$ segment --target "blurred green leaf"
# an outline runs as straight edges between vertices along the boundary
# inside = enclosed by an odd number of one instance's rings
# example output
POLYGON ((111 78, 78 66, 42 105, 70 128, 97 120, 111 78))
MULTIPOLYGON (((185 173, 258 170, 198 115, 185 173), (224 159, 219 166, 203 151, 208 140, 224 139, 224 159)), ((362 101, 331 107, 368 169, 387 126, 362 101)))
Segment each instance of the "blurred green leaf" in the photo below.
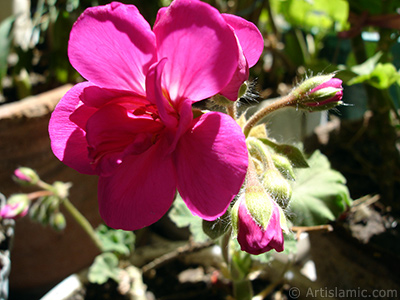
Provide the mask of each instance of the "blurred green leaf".
POLYGON ((325 32, 336 27, 340 30, 346 26, 349 12, 349 7, 347 1, 341 0, 298 0, 288 0, 286 1, 280 1, 280 13, 282 13, 287 21, 294 26, 310 31, 316 31, 325 32))
POLYGON ((376 88, 381 89, 387 89, 393 84, 400 81, 400 73, 398 72, 393 64, 389 63, 381 64, 383 63, 378 63, 372 71, 368 74, 360 75, 354 78, 348 82, 349 85, 361 83, 366 83, 376 88))
POLYGON ((383 54, 382 52, 378 52, 373 56, 371 57, 361 64, 351 67, 351 71, 358 75, 369 75, 374 69, 381 58, 383 54))
POLYGON ((199 217, 193 215, 187 207, 178 192, 176 198, 169 213, 169 218, 179 227, 189 227, 191 233, 193 237, 195 242, 204 242, 210 238, 204 233, 203 228, 203 220, 199 217))
POLYGON ((119 260, 114 254, 110 253, 104 253, 97 256, 92 264, 89 269, 88 276, 89 282, 98 284, 102 284, 106 283, 109 279, 113 279, 114 281, 118 281, 118 277, 120 270, 118 266, 119 260))
POLYGON ((332 169, 328 160, 325 156, 317 151, 308 159, 309 169, 296 169, 296 180, 293 184, 293 192, 289 208, 294 216, 292 221, 295 226, 309 226, 325 224, 336 219, 339 215, 345 211, 346 207, 351 205, 351 200, 348 189, 345 185, 346 181, 342 174, 332 169))
POLYGON ((0 23, 0 92, 2 89, 1 80, 7 73, 7 69, 8 65, 7 61, 10 50, 11 44, 12 39, 10 33, 15 17, 12 16, 7 18, 0 23))
POLYGON ((112 252, 126 256, 127 256, 133 251, 134 247, 135 237, 134 233, 130 231, 118 230, 110 228, 102 224, 95 230, 103 246, 103 252, 112 252))

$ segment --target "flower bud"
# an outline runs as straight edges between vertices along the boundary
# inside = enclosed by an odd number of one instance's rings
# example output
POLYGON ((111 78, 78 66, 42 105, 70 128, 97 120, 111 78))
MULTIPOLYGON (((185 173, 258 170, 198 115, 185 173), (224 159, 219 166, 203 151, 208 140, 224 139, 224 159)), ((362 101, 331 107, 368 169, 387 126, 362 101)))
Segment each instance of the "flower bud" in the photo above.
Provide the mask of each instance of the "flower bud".
POLYGON ((49 222, 49 217, 47 201, 48 203, 48 197, 42 197, 37 200, 38 201, 33 202, 29 211, 30 218, 35 221, 36 221, 43 225, 47 225, 49 222))
POLYGON ((281 173, 285 178, 291 180, 295 180, 295 176, 293 167, 290 161, 286 156, 274 153, 270 155, 272 156, 271 157, 275 166, 281 173))
POLYGON ((337 78, 333 78, 334 74, 327 75, 323 75, 310 78, 306 80, 293 90, 291 94, 293 96, 297 99, 295 103, 298 108, 305 109, 311 111, 318 111, 330 109, 334 107, 343 103, 341 100, 343 95, 342 81, 337 78))
POLYGON ((57 231, 61 231, 65 229, 66 225, 66 220, 64 216, 61 212, 56 212, 50 215, 49 222, 50 226, 57 231))
POLYGON ((17 168, 14 172, 14 180, 18 183, 22 185, 34 185, 39 181, 39 177, 37 173, 33 170, 29 168, 25 167, 19 167, 21 168, 17 168))
POLYGON ((272 199, 264 190, 261 186, 251 186, 249 189, 247 186, 245 193, 241 195, 233 207, 231 213, 232 225, 242 250, 252 254, 257 255, 274 249, 279 252, 283 251, 284 247, 283 233, 281 226, 281 212, 278 205, 272 199))
POLYGON ((28 213, 29 208, 29 204, 30 202, 28 196, 24 194, 16 194, 14 195, 13 195, 8 199, 7 204, 2 207, 0 211, 0 216, 5 219, 14 219, 18 218, 23 217, 28 213))
POLYGON ((277 204, 283 208, 286 208, 289 203, 290 199, 292 195, 292 189, 290 184, 282 175, 277 169, 269 169, 264 172, 262 180, 265 189, 273 198, 277 203, 277 204))

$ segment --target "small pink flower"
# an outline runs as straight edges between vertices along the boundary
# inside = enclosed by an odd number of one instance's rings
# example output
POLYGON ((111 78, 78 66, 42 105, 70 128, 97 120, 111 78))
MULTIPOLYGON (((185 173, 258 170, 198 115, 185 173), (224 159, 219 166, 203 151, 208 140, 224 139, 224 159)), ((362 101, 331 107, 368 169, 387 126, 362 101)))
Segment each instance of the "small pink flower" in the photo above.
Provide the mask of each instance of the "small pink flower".
POLYGON ((98 194, 100 214, 110 227, 133 230, 152 224, 165 214, 173 201, 177 189, 193 214, 208 220, 214 220, 224 213, 244 181, 248 162, 248 156, 244 136, 236 122, 225 114, 214 112, 193 115, 192 104, 215 95, 228 85, 238 68, 239 54, 237 39, 232 29, 216 9, 201 1, 175 0, 170 6, 159 11, 153 30, 141 15, 135 6, 116 3, 87 9, 76 22, 71 31, 68 51, 71 64, 88 81, 74 86, 61 100, 52 115, 49 126, 51 144, 54 154, 67 165, 85 174, 97 174, 99 178, 98 194))
POLYGON ((263 192, 249 192, 253 195, 248 195, 244 194, 239 197, 232 210, 232 222, 237 235, 237 239, 241 247, 241 250, 245 251, 251 254, 257 255, 274 249, 279 252, 284 251, 284 242, 281 224, 281 213, 279 207, 267 193, 263 192))

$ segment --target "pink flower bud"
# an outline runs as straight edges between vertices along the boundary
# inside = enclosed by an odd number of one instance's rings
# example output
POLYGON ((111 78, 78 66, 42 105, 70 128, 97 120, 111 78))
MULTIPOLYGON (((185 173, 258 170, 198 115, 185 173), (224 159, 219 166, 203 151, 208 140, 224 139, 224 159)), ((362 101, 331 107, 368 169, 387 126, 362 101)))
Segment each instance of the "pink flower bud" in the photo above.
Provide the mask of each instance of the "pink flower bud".
POLYGON ((278 206, 268 194, 262 188, 245 192, 238 200, 232 209, 232 225, 237 235, 237 239, 240 245, 242 250, 252 254, 257 255, 274 249, 279 252, 284 251, 284 241, 280 218, 282 217, 281 212, 278 206))
POLYGON ((14 171, 14 179, 19 183, 25 185, 33 185, 37 183, 39 179, 39 177, 35 171, 29 168, 25 167, 20 167, 14 171))
POLYGON ((298 108, 305 109, 311 111, 316 111, 327 110, 332 108, 343 103, 341 100, 343 95, 342 81, 337 78, 332 78, 334 74, 328 75, 323 75, 310 78, 306 80, 295 89, 291 94, 297 98, 296 104, 298 108))
POLYGON ((6 219, 14 219, 18 218, 23 217, 28 213, 29 207, 29 198, 24 194, 16 194, 18 195, 13 195, 8 199, 7 204, 2 207, 0 211, 0 217, 6 219))

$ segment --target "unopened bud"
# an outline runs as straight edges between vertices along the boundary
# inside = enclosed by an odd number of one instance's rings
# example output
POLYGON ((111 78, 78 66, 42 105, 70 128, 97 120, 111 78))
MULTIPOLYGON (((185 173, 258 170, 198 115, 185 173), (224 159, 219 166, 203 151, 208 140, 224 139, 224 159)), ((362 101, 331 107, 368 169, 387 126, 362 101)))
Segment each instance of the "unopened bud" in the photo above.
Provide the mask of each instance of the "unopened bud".
POLYGON ((66 225, 66 220, 64 216, 61 212, 57 212, 50 215, 49 222, 50 226, 57 231, 61 231, 65 229, 66 225))
POLYGON ((307 79, 291 92, 291 95, 296 98, 295 104, 297 108, 305 109, 311 111, 318 111, 330 109, 335 107, 343 103, 341 100, 343 95, 342 81, 337 78, 333 78, 334 74, 325 75, 317 76, 307 79))
POLYGON ((47 225, 49 222, 49 217, 48 208, 47 197, 44 197, 40 198, 31 205, 30 211, 30 215, 31 219, 43 225, 47 225))
POLYGON ((269 169, 264 172, 262 180, 264 188, 282 208, 286 208, 289 203, 290 199, 292 195, 292 189, 290 184, 282 175, 277 169, 269 169))
POLYGON ((5 219, 14 219, 18 218, 23 217, 28 213, 29 208, 29 204, 30 202, 28 196, 25 194, 16 194, 14 195, 13 195, 8 199, 6 204, 1 208, 0 212, 0 216, 5 219))
POLYGON ((322 75, 316 76, 309 78, 306 79, 297 86, 290 94, 294 95, 299 98, 305 95, 322 84, 329 81, 330 80, 334 77, 334 74, 328 74, 326 75, 322 75))
POLYGON ((283 251, 283 235, 280 220, 280 211, 278 206, 271 197, 264 189, 260 183, 254 180, 256 176, 252 175, 247 181, 244 192, 235 203, 231 211, 232 226, 242 250, 252 254, 257 255, 274 249, 279 252, 283 251))
POLYGON ((29 168, 25 167, 20 167, 14 171, 14 180, 18 183, 22 185, 34 185, 39 181, 39 177, 37 173, 33 170, 29 168))
POLYGON ((290 161, 286 156, 274 153, 270 155, 272 156, 271 157, 275 166, 281 173, 285 178, 291 180, 295 180, 295 176, 293 167, 290 161))

